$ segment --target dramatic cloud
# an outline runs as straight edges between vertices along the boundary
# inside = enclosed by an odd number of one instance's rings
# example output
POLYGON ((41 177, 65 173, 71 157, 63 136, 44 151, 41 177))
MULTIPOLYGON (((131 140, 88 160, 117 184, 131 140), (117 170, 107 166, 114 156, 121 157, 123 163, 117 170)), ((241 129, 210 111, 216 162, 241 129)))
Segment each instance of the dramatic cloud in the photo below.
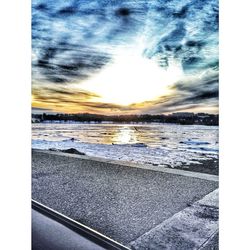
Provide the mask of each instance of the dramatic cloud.
MULTIPOLYGON (((99 113, 103 112, 118 113, 129 112, 133 113, 137 112, 164 113, 185 110, 206 110, 217 113, 218 105, 218 0, 157 0, 151 1, 141 0, 137 1, 133 0, 117 1, 95 0, 82 1, 78 0, 32 0, 32 42, 33 106, 39 108, 51 109, 55 111, 68 112, 83 112, 87 111, 99 113), (166 81, 166 92, 156 100, 147 100, 143 102, 124 106, 113 103, 107 103, 95 101, 99 94, 88 91, 84 88, 84 83, 95 77, 111 65, 116 63, 116 59, 125 55, 126 50, 154 62, 167 72, 172 70, 171 62, 175 61, 183 75, 170 86, 166 81)), ((119 72, 121 79, 123 75, 119 72)))
POLYGON ((36 113, 39 112, 57 112, 55 111, 64 112, 70 111, 75 112, 79 111, 79 108, 85 111, 91 111, 101 113, 104 111, 108 112, 125 111, 129 111, 133 110, 133 107, 126 107, 110 103, 93 102, 87 101, 94 97, 98 97, 96 94, 81 90, 72 87, 68 88, 67 86, 45 86, 47 87, 34 86, 32 96, 34 108, 33 106, 32 111, 36 113), (41 108, 40 106, 45 107, 47 108, 41 108))
POLYGON ((149 108, 146 108, 146 112, 151 113, 159 112, 161 113, 165 113, 177 111, 186 110, 197 109, 203 107, 203 110, 211 109, 210 113, 211 112, 217 111, 218 105, 218 95, 219 97, 218 88, 218 73, 212 71, 206 75, 202 78, 198 77, 191 77, 184 80, 176 83, 170 88, 174 91, 172 95, 163 96, 153 103, 155 105, 150 105, 149 108))

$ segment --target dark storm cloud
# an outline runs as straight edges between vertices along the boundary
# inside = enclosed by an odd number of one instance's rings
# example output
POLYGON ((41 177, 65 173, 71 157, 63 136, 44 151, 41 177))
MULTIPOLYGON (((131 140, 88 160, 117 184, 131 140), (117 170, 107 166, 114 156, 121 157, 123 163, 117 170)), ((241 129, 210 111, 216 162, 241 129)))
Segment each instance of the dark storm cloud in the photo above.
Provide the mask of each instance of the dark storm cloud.
POLYGON ((173 17, 178 18, 185 18, 187 14, 188 9, 188 5, 186 5, 183 7, 178 11, 177 12, 173 12, 173 17))
MULTIPOLYGON (((58 88, 52 87, 43 87, 42 89, 38 87, 34 87, 32 91, 32 95, 38 100, 44 100, 51 99, 56 102, 65 101, 65 102, 70 100, 72 102, 77 99, 82 99, 83 101, 89 99, 93 97, 99 97, 96 94, 82 90, 70 88, 62 87, 58 88)), ((76 101, 77 104, 80 101, 76 101)))
POLYGON ((192 109, 196 107, 209 106, 214 106, 214 107, 218 106, 218 95, 219 97, 218 86, 219 81, 218 78, 218 74, 214 74, 203 78, 204 79, 197 79, 186 81, 179 82, 173 85, 171 89, 175 91, 175 94, 170 97, 168 96, 163 96, 157 101, 156 101, 152 107, 147 109, 148 112, 153 113, 157 111, 161 113, 168 112, 174 112, 185 109, 185 110, 192 109))
POLYGON ((164 104, 159 105, 156 104, 150 108, 143 110, 144 113, 153 113, 151 114, 158 113, 163 113, 176 112, 184 110, 191 110, 197 108, 202 108, 207 107, 218 108, 218 102, 216 99, 212 98, 200 99, 199 97, 198 99, 194 96, 195 97, 182 98, 184 97, 179 97, 174 100, 170 102, 164 102, 164 104))
POLYGON ((77 81, 80 79, 84 79, 97 72, 107 63, 111 60, 106 52, 98 52, 88 47, 86 48, 70 44, 62 40, 59 44, 49 43, 45 46, 39 49, 40 54, 40 58, 37 58, 37 60, 33 60, 33 71, 35 74, 39 72, 41 76, 40 75, 40 79, 48 80, 53 83, 64 83, 77 81))
POLYGON ((46 112, 50 110, 44 108, 40 108, 32 107, 32 112, 46 112))
POLYGON ((130 107, 126 107, 119 105, 111 103, 104 103, 100 102, 96 103, 92 102, 84 102, 82 105, 85 107, 89 107, 99 109, 104 109, 120 111, 127 111, 127 110, 131 111, 133 109, 130 107))

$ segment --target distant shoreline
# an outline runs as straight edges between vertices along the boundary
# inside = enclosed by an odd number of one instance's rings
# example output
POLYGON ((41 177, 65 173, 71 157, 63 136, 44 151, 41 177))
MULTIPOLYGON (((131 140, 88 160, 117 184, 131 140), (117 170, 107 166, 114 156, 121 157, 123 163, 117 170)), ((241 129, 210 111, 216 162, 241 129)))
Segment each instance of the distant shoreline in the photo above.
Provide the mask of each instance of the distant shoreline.
POLYGON ((163 124, 172 125, 190 125, 209 126, 214 126, 218 127, 220 125, 215 125, 197 124, 183 124, 179 123, 163 122, 125 122, 107 121, 76 121, 70 120, 66 121, 58 120, 46 120, 44 121, 36 121, 32 122, 32 124, 40 124, 38 123, 47 124, 91 124, 95 125, 102 124, 110 124, 125 125, 127 124, 132 125, 165 125, 163 124))
POLYGON ((160 114, 160 115, 141 114, 139 115, 114 115, 110 116, 106 115, 90 114, 86 113, 80 114, 49 114, 45 113, 41 114, 32 114, 32 122, 58 122, 56 123, 63 122, 69 122, 98 123, 133 123, 131 124, 143 123, 147 124, 148 123, 158 123, 162 124, 166 123, 168 124, 193 125, 198 125, 219 126, 219 115, 217 114, 200 113, 182 112, 174 113, 167 115, 160 114))

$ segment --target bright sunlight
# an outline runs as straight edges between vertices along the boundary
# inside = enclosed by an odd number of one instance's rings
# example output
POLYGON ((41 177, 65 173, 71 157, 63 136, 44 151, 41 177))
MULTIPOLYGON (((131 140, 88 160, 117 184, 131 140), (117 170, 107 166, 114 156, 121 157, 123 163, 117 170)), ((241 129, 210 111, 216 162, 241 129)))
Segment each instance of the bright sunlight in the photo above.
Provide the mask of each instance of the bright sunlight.
POLYGON ((129 55, 124 55, 124 54, 115 58, 113 63, 105 68, 101 73, 87 81, 82 83, 83 88, 96 94, 101 97, 92 99, 92 101, 107 103, 112 103, 120 105, 127 105, 154 100, 163 95, 167 94, 167 86, 172 84, 179 79, 183 75, 182 69, 179 64, 172 59, 169 63, 167 70, 160 67, 152 60, 150 60, 141 56, 129 55))

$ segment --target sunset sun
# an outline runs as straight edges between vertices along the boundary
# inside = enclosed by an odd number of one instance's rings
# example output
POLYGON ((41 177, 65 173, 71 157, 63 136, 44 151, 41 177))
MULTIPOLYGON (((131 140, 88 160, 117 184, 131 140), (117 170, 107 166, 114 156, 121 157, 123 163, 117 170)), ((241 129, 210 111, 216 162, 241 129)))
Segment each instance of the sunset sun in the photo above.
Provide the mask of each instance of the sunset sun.
POLYGON ((105 68, 101 73, 82 84, 83 88, 96 94, 100 97, 94 98, 93 101, 105 103, 112 103, 120 105, 128 105, 153 100, 161 96, 166 94, 167 86, 172 84, 182 76, 182 70, 176 62, 170 60, 170 64, 167 70, 160 67, 153 61, 140 56, 128 55, 123 55, 116 58, 113 63, 105 68))

